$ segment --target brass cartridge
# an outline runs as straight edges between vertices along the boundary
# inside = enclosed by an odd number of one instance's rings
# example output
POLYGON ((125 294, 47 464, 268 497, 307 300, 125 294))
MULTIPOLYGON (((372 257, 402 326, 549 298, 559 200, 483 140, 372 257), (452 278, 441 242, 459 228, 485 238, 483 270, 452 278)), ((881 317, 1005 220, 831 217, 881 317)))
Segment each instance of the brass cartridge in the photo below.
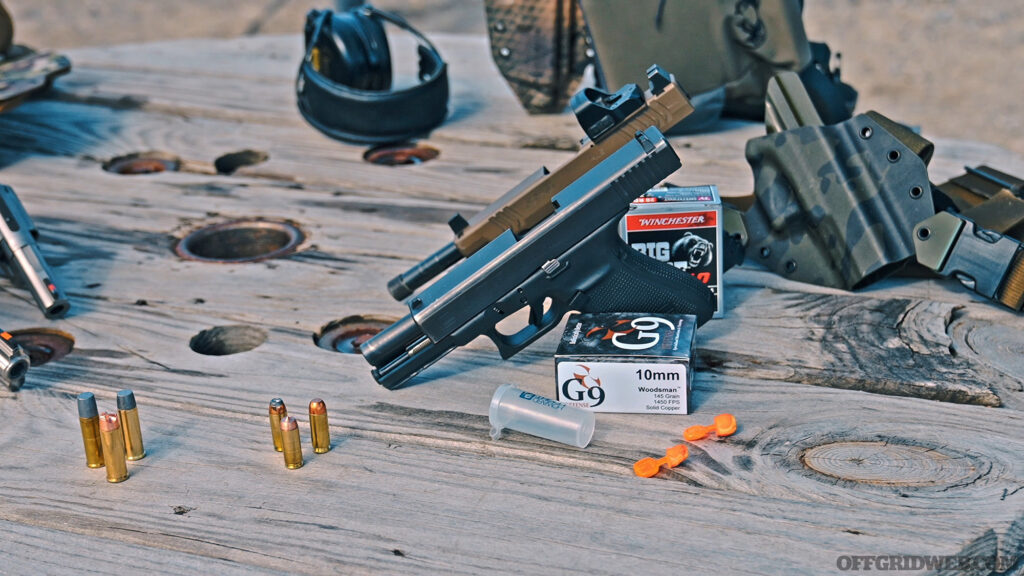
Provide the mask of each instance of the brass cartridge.
POLYGON ((287 416, 287 410, 282 398, 274 398, 270 401, 269 408, 269 416, 273 442, 275 450, 279 452, 283 451, 283 445, 281 423, 282 419, 287 416))
POLYGON ((117 395, 118 414, 120 418, 127 460, 132 461, 139 460, 145 457, 145 452, 136 402, 133 392, 129 390, 120 390, 117 395))
POLYGON ((304 465, 302 454, 299 431, 297 422, 294 417, 285 416, 281 421, 280 428, 282 436, 283 451, 284 461, 287 468, 292 469, 300 468, 304 465))
POLYGON ((77 399, 80 423, 87 464, 88 468, 99 468, 104 466, 104 462, 101 444, 101 436, 98 410, 94 395, 90 392, 86 392, 79 395, 77 399))
POLYGON ((110 413, 103 413, 100 418, 101 441, 108 482, 114 483, 121 482, 127 479, 129 475, 126 462, 124 440, 121 430, 121 424, 117 415, 110 413))
POLYGON ((309 405, 309 413, 311 433, 311 440, 315 453, 320 454, 328 452, 331 448, 330 435, 326 405, 322 399, 316 398, 311 401, 309 405))

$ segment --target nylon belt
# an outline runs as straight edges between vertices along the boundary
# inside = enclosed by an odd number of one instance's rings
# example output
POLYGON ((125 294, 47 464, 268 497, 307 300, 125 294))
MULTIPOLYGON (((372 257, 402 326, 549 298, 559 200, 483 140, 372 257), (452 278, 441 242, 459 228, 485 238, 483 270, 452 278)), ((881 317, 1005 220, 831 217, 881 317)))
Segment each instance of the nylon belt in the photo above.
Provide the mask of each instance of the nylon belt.
POLYGON ((1024 181, 986 166, 967 168, 967 173, 938 186, 938 191, 948 197, 961 212, 942 212, 915 227, 918 261, 942 275, 955 277, 967 287, 1012 309, 1019 311, 1024 307, 1024 230, 1024 200, 1017 195, 1024 192, 1024 181))

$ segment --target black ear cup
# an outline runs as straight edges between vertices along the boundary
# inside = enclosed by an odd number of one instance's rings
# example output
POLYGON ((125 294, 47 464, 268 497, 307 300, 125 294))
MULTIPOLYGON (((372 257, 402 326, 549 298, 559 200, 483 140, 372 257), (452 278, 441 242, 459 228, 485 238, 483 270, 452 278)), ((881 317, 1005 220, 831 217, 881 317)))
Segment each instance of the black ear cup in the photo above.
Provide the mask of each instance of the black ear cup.
POLYGON ((361 9, 343 13, 334 13, 331 18, 331 34, 323 39, 318 45, 329 44, 320 48, 325 54, 336 54, 320 71, 333 81, 360 90, 389 90, 392 82, 392 72, 390 51, 383 25, 374 15, 364 13, 361 9))
POLYGON ((345 12, 311 11, 306 18, 306 51, 296 79, 296 92, 299 111, 312 126, 331 137, 355 143, 378 144, 397 142, 423 135, 442 123, 447 114, 448 92, 447 66, 435 47, 421 34, 396 15, 368 6, 364 6, 345 12), (384 28, 385 21, 411 33, 417 39, 419 62, 419 84, 392 91, 392 67, 390 50, 384 28))

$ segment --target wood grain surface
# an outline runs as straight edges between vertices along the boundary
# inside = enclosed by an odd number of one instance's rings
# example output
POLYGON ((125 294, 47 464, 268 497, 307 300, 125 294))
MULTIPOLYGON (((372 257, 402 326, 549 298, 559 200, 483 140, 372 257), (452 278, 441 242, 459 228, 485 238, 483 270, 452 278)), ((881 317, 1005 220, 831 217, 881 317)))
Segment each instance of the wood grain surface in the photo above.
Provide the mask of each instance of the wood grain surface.
MULTIPOLYGON (((796 283, 752 267, 727 273, 727 315, 701 329, 692 416, 598 414, 594 442, 583 451, 513 432, 495 443, 488 438, 487 405, 496 386, 507 381, 535 393, 553 396, 552 359, 560 327, 508 362, 483 338, 455 352, 415 379, 418 385, 392 393, 375 384, 362 357, 317 348, 313 337, 329 322, 356 314, 400 318, 405 308, 388 297, 384 283, 451 239, 445 223, 454 212, 471 213, 543 165, 556 166, 569 157, 580 132, 570 116, 528 117, 493 68, 483 38, 439 35, 434 39, 452 65, 451 119, 423 142, 440 150, 439 158, 417 166, 385 167, 363 161, 365 149, 329 140, 300 120, 291 90, 302 47, 297 36, 196 40, 72 51, 75 68, 51 96, 0 116, 0 181, 14 187, 42 232, 41 247, 73 301, 71 315, 46 322, 26 292, 0 279, 0 328, 54 328, 74 336, 74 351, 57 361, 33 368, 21 392, 0 391, 0 574, 110 572, 113 565, 156 573, 356 573, 821 574, 838 572, 841 555, 1000 555, 1009 575, 1024 566, 1024 339, 1021 317, 981 300, 949 280, 892 278, 857 294, 796 283), (129 465, 130 479, 115 486, 84 464, 74 396, 92 390, 107 411, 122 388, 135 390, 148 456, 129 465), (297 253, 253 264, 217 264, 184 260, 172 251, 177 239, 200 226, 247 218, 293 221, 306 235, 297 253), (689 461, 650 480, 634 477, 631 463, 680 442, 682 430, 725 411, 736 415, 740 428, 734 436, 691 443, 689 461), (287 471, 268 434, 267 402, 280 395, 299 421, 307 465, 287 471), (101 165, 119 155, 156 150, 182 159, 182 171, 130 176, 105 172, 101 165), (305 406, 315 396, 327 402, 334 449, 313 455, 305 406), (217 156, 246 149, 267 152, 267 161, 222 176, 212 168, 217 156), (221 347, 251 350, 216 356, 196 353, 188 343, 203 330, 223 326, 221 347)), ((742 153, 746 139, 762 133, 755 124, 736 124, 712 134, 672 139, 684 163, 673 184, 716 183, 727 196, 748 193, 753 181, 742 153)), ((937 182, 981 161, 1021 175, 1024 160, 986 144, 938 139, 931 175, 937 182)), ((406 80, 415 60, 407 37, 393 46, 406 80)))

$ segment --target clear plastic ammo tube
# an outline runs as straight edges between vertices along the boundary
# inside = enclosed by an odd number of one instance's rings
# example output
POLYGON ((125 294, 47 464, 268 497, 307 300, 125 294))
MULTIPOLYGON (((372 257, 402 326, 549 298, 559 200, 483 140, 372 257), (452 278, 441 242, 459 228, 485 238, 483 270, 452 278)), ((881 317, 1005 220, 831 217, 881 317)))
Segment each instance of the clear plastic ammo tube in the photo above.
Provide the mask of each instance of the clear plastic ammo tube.
POLYGON ((584 449, 590 442, 595 428, 595 417, 594 413, 567 405, 514 387, 509 384, 502 384, 496 391, 490 404, 489 415, 492 439, 496 440, 500 438, 502 430, 506 428, 584 449))

